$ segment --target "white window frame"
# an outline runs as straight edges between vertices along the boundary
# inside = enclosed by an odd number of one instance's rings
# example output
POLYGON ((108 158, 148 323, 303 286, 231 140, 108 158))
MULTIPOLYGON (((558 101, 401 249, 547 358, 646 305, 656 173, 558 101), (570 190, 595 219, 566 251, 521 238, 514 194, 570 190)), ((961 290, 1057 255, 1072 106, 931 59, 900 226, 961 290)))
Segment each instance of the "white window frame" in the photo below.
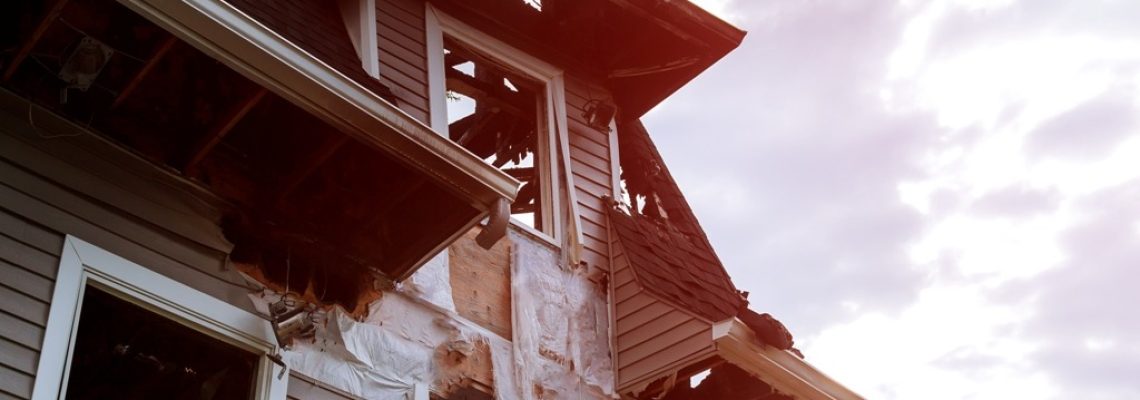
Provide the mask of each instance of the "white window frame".
POLYGON ((262 318, 118 256, 101 248, 69 235, 65 239, 45 332, 32 399, 39 400, 64 398, 85 289, 89 286, 105 291, 119 298, 177 322, 198 332, 260 356, 254 384, 255 399, 281 400, 285 398, 288 381, 288 370, 272 361, 267 356, 276 352, 276 340, 270 324, 262 318))
POLYGON ((557 247, 561 247, 564 230, 563 200, 558 178, 561 170, 558 160, 562 157, 568 160, 567 145, 567 125, 564 74, 562 70, 476 29, 434 7, 429 2, 426 6, 425 20, 430 101, 431 126, 438 134, 446 136, 448 132, 446 86, 443 37, 448 36, 479 52, 504 64, 545 86, 544 113, 541 123, 546 135, 538 135, 536 168, 543 190, 541 194, 543 225, 549 227, 548 232, 540 231, 512 217, 511 224, 548 242, 557 247))

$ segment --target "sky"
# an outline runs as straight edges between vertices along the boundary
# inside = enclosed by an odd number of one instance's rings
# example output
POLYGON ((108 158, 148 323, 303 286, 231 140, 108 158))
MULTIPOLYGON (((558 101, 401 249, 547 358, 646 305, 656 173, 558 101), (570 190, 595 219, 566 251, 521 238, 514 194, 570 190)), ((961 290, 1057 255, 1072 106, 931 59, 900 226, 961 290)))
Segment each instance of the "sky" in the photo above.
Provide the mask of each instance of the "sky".
POLYGON ((1140 399, 1140 1, 968 0, 927 1, 855 0, 704 0, 695 2, 749 32, 743 45, 642 118, 739 289, 750 291, 751 308, 772 314, 787 325, 810 363, 869 399, 1140 399))

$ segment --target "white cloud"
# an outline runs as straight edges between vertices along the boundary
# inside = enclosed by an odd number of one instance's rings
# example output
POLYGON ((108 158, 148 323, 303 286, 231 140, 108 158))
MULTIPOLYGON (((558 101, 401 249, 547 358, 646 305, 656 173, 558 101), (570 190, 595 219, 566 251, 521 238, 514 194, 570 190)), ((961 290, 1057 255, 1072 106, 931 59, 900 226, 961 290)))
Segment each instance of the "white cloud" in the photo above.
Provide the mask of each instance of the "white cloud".
POLYGON ((1024 360, 1036 348, 1035 344, 1011 337, 1008 328, 1030 317, 1019 305, 993 306, 981 290, 975 287, 946 285, 924 289, 915 303, 896 316, 870 312, 849 323, 833 326, 815 336, 802 339, 811 362, 842 381, 867 398, 926 399, 1011 398, 1047 398, 1057 391, 1043 374, 1027 371, 1024 360))

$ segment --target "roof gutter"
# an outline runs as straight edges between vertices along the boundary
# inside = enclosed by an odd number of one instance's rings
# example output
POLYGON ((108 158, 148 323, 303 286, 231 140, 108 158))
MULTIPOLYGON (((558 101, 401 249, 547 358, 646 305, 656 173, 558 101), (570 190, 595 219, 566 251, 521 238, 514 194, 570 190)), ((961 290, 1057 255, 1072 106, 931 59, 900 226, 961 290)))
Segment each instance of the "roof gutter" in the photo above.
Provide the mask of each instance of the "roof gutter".
POLYGON ((321 118, 361 142, 387 152, 462 198, 481 211, 493 214, 493 218, 510 218, 499 211, 503 204, 509 204, 516 197, 519 185, 518 181, 488 164, 457 144, 437 134, 424 124, 227 3, 216 0, 118 0, 211 56, 286 99, 321 118))
POLYGON ((761 379, 780 392, 792 395, 798 399, 821 400, 862 400, 863 397, 834 380, 791 352, 763 345, 750 328, 737 317, 714 324, 712 329, 718 355, 727 361, 761 379))

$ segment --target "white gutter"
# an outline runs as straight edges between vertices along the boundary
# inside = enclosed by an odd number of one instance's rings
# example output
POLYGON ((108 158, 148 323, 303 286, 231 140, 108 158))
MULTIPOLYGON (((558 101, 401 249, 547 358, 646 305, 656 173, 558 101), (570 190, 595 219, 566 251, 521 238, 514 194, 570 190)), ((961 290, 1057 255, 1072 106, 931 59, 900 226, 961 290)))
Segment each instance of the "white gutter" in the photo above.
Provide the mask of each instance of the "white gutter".
POLYGON ((474 207, 485 212, 496 211, 503 201, 511 202, 517 194, 519 182, 496 168, 488 164, 457 144, 433 132, 430 128, 227 3, 217 0, 118 0, 177 36, 259 84, 308 111, 362 142, 387 151, 418 171, 433 178, 449 190, 461 196, 474 207))
POLYGON ((789 351, 781 350, 762 344, 751 329, 738 319, 734 318, 714 324, 712 330, 718 356, 761 379, 775 388, 779 392, 792 395, 797 399, 820 400, 862 400, 862 397, 823 373, 810 364, 789 351))

